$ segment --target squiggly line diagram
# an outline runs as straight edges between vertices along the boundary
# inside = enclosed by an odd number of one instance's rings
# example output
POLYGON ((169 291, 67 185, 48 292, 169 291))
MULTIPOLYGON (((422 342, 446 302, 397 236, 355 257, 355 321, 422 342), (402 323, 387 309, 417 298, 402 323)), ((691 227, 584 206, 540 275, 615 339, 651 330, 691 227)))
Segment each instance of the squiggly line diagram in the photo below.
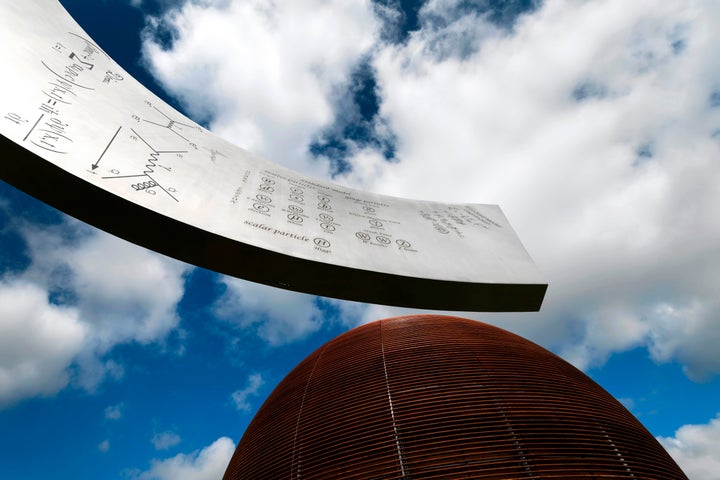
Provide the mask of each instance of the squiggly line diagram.
POLYGON ((131 185, 134 190, 138 191, 150 189, 156 187, 160 189, 177 202, 180 202, 172 193, 176 193, 174 189, 163 187, 153 176, 157 168, 161 168, 170 171, 172 167, 164 167, 158 163, 158 159, 161 154, 178 154, 187 153, 187 150, 157 150, 151 145, 135 130, 131 129, 132 133, 146 145, 151 151, 145 165, 145 169, 141 174, 105 176, 100 178, 107 179, 134 178, 147 178, 147 181, 135 183, 131 185))

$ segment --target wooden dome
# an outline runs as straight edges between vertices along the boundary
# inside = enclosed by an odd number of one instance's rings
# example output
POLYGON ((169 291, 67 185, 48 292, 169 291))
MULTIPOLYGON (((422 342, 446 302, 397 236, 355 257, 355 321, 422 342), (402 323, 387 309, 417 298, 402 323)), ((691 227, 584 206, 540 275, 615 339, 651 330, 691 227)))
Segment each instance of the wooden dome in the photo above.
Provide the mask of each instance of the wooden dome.
POLYGON ((273 391, 244 433, 223 480, 320 479, 596 479, 619 478, 650 479, 683 479, 687 478, 656 440, 628 410, 585 374, 544 348, 502 329, 471 320, 435 315, 421 315, 382 320, 353 329, 322 346, 297 366, 273 391))

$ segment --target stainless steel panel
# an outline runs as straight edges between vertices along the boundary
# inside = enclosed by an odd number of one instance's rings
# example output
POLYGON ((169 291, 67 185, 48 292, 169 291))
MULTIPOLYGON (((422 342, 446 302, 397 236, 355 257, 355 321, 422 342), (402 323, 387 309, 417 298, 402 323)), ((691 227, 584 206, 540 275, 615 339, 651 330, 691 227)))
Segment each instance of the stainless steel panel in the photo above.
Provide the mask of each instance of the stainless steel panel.
POLYGON ((0 178, 83 220, 129 240, 180 259, 249 280, 304 292, 368 302, 450 310, 538 310, 547 285, 497 205, 449 204, 390 197, 348 188, 305 176, 254 155, 210 133, 156 97, 116 64, 73 20, 56 0, 26 0, 0 3, 0 60, 5 70, 0 91, 0 132, 3 136, 0 178))

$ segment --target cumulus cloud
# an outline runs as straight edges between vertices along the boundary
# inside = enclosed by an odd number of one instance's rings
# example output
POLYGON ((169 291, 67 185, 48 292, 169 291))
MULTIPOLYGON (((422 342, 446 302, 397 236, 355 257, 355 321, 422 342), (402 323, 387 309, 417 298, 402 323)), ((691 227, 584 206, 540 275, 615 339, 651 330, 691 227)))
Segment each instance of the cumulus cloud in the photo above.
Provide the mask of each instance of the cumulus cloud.
POLYGON ((262 339, 275 346, 285 344, 303 338, 319 329, 322 324, 322 316, 317 304, 317 298, 313 296, 269 287, 229 277, 222 277, 221 281, 226 287, 226 291, 217 302, 214 309, 218 316, 242 328, 252 330, 262 339))
POLYGON ((658 437, 659 441, 677 462, 689 478, 693 480, 720 480, 720 415, 706 424, 694 425, 685 425, 677 430, 674 437, 658 437))
POLYGON ((250 374, 248 378, 246 387, 233 392, 231 396, 234 404, 238 410, 247 412, 251 410, 252 407, 249 401, 249 397, 257 396, 261 387, 266 383, 260 373, 250 374))
POLYGON ((180 443, 182 438, 176 433, 171 431, 164 431, 166 432, 155 433, 152 438, 151 442, 156 450, 166 450, 180 443))
MULTIPOLYGON (((41 230, 28 227, 24 232, 34 262, 22 276, 43 284, 58 302, 71 304, 76 308, 80 317, 90 328, 87 344, 95 352, 103 354, 119 343, 132 341, 148 343, 160 340, 179 323, 176 307, 184 292, 184 276, 189 266, 154 253, 107 234, 69 220, 56 228, 46 227, 41 230)), ((114 365, 103 365, 107 369, 113 369, 114 365)))
MULTIPOLYGON (((710 102, 718 80, 711 59, 720 59, 720 48, 711 33, 720 20, 720 10, 714 1, 683 2, 598 0, 593 2, 550 0, 506 31, 484 21, 468 22, 474 14, 454 14, 429 24, 430 12, 454 2, 430 2, 424 6, 426 22, 405 44, 380 47, 373 61, 382 98, 381 113, 397 137, 396 162, 388 163, 374 151, 363 152, 350 161, 355 168, 344 175, 343 181, 388 194, 438 200, 500 204, 551 284, 542 313, 535 315, 470 316, 501 324, 557 350, 581 367, 600 363, 612 352, 646 344, 657 361, 679 359, 694 379, 720 371, 715 348, 719 333, 717 292, 720 288, 720 228, 715 220, 720 213, 720 145, 716 133, 720 127, 720 112, 710 102)), ((372 307, 371 314, 393 314, 402 310, 372 307)))
POLYGON ((46 290, 34 284, 20 280, 0 281, 0 407, 13 403, 22 398, 34 396, 52 395, 67 385, 69 380, 67 369, 89 336, 89 328, 80 319, 79 311, 75 308, 55 305, 48 302, 46 290))
POLYGON ((216 480, 222 477, 234 451, 234 443, 228 437, 221 437, 209 446, 189 454, 180 454, 164 460, 153 460, 152 464, 150 469, 134 477, 137 480, 216 480))
MULTIPOLYGON (((179 323, 176 307, 184 292, 184 276, 187 266, 158 255, 65 218, 60 224, 39 228, 17 218, 12 225, 26 242, 31 263, 25 270, 6 275, 0 282, 0 405, 13 403, 23 398, 41 395, 52 395, 72 382, 92 390, 107 377, 121 378, 124 372, 123 366, 105 356, 117 344, 129 342, 151 343, 161 341, 179 323)), ((121 411, 109 410, 105 414, 110 418, 121 411)))
POLYGON ((717 346, 720 341, 720 330, 710 322, 717 319, 720 308, 717 301, 708 301, 704 298, 698 298, 687 304, 675 305, 669 304, 661 304, 656 307, 652 324, 653 330, 650 334, 650 350, 652 357, 661 362, 668 361, 674 358, 683 363, 685 371, 689 377, 697 381, 707 381, 712 374, 720 373, 720 359, 717 353, 717 346))
POLYGON ((247 149, 295 168, 325 175, 328 164, 313 162, 307 154, 307 145, 316 130, 331 123, 333 114, 332 101, 336 90, 347 78, 349 71, 373 45, 380 24, 374 14, 371 0, 278 0, 273 2, 252 1, 240 2, 186 2, 149 23, 144 44, 144 57, 156 78, 167 90, 178 98, 194 117, 208 120, 213 131, 247 149), (171 46, 160 39, 172 37, 171 46))
POLYGON ((73 249, 71 259, 76 280, 75 284, 77 295, 81 299, 84 313, 93 320, 102 339, 111 342, 119 340, 131 339, 146 343, 160 338, 177 325, 178 319, 175 308, 183 293, 183 274, 188 270, 186 266, 105 234, 99 234, 83 244, 81 249, 73 249))
MULTIPOLYGON (((374 142, 368 142, 347 160, 350 167, 335 178, 342 183, 387 194, 432 200, 500 204, 551 284, 542 313, 533 315, 463 315, 499 324, 552 348, 582 368, 602 363, 611 353, 645 345, 656 361, 680 360, 691 378, 704 379, 720 371, 720 361, 714 351, 720 337, 720 305, 716 299, 720 286, 720 188, 720 116, 717 66, 720 48, 714 33, 720 20, 720 6, 714 1, 612 0, 548 0, 510 22, 499 22, 491 15, 458 0, 429 0, 418 14, 418 27, 404 42, 391 42, 381 22, 399 22, 388 1, 374 10, 367 1, 307 2, 189 2, 153 22, 145 42, 145 58, 158 79, 195 114, 208 119, 215 132, 273 160, 311 174, 328 176, 326 162, 307 158, 308 145, 333 121, 331 103, 343 88, 350 88, 350 69, 362 59, 374 74, 379 104, 377 119, 394 140, 394 159, 390 163, 374 142)), ((239 323, 276 345, 319 328, 312 299, 229 281, 228 297, 241 302, 249 314, 223 306, 239 323), (274 299, 284 306, 300 306, 301 315, 290 316, 276 308, 274 299)), ((409 310, 346 305, 348 321, 361 322, 409 310)))

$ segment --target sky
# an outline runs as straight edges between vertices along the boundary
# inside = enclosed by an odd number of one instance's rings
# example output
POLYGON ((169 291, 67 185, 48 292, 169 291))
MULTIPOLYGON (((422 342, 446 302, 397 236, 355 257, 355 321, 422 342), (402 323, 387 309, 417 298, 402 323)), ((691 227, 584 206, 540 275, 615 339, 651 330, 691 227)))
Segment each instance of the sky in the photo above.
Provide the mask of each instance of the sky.
MULTIPOLYGON (((715 0, 507 0, 95 0, 61 0, 63 4, 93 38, 131 74, 172 105, 221 136, 246 149, 299 172, 382 194, 446 202, 499 204, 550 284, 540 313, 455 313, 506 328, 550 349, 590 375, 634 413, 694 480, 720 479, 720 224, 720 6, 715 0)), ((0 181, 0 478, 31 480, 53 475, 56 479, 219 480, 248 422, 275 385, 304 357, 334 336, 364 322, 418 311, 342 301, 284 291, 227 277, 156 254, 86 226, 0 181)))

